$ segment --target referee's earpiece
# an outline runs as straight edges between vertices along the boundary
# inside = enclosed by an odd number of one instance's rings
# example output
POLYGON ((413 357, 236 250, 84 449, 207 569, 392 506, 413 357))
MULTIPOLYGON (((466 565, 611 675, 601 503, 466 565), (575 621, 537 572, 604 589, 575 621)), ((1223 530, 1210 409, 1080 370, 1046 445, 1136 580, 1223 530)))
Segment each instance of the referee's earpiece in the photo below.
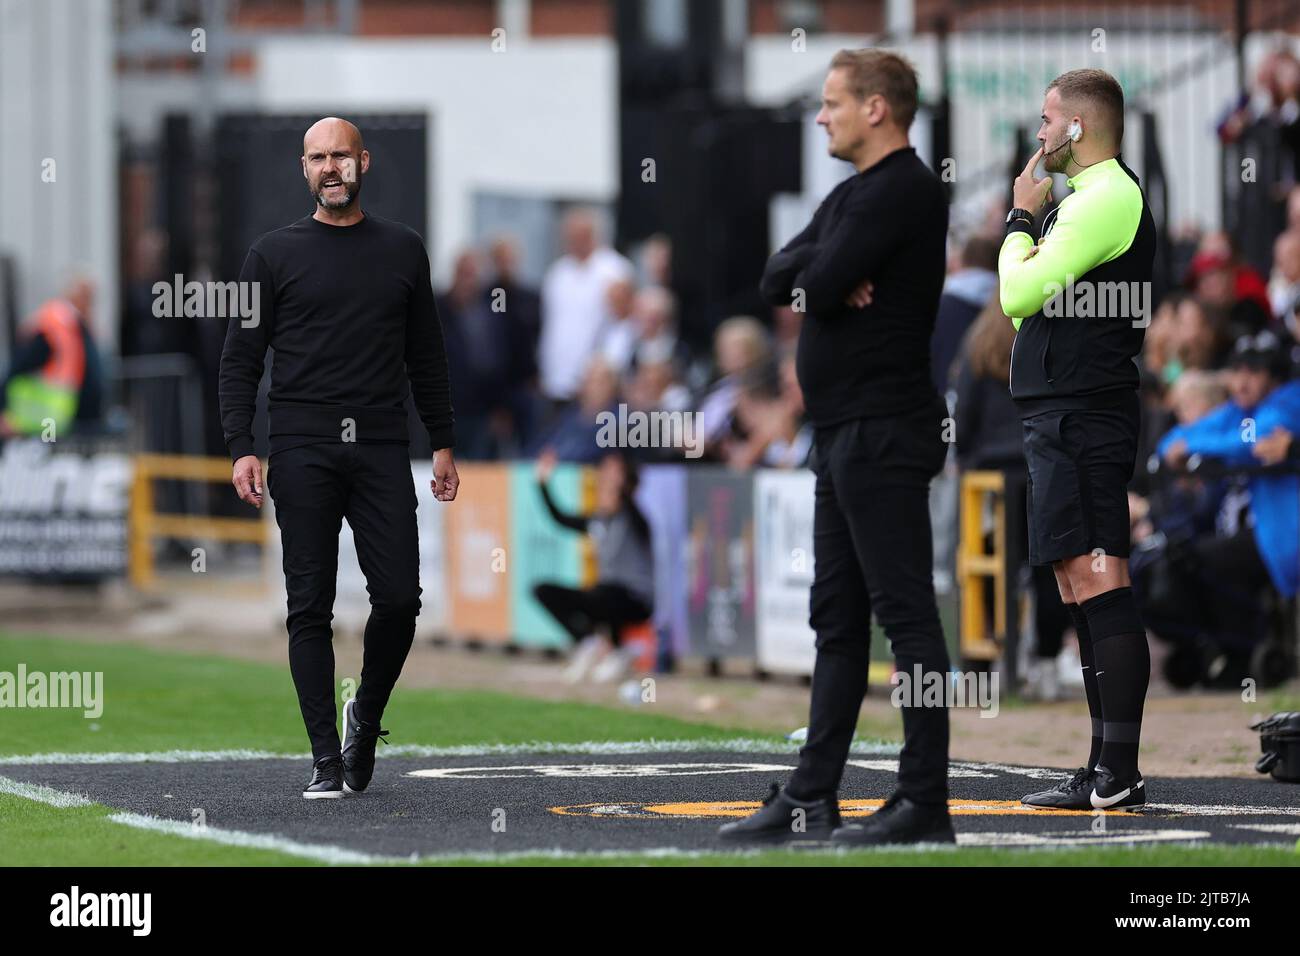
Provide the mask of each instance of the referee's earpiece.
POLYGON ((1080 125, 1076 122, 1072 122, 1068 128, 1067 132, 1071 141, 1078 142, 1082 135, 1082 130, 1080 125))

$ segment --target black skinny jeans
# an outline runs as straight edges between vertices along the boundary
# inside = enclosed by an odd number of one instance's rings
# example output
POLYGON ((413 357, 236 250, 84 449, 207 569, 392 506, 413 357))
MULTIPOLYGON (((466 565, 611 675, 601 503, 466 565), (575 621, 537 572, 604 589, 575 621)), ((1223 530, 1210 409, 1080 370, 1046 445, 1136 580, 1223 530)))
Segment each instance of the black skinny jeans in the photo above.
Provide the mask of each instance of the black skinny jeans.
POLYGON ((400 443, 367 443, 328 441, 278 451, 270 461, 267 482, 281 534, 286 585, 290 667, 315 759, 339 753, 331 622, 335 597, 339 532, 344 517, 353 531, 359 564, 366 580, 372 609, 364 631, 363 667, 356 695, 357 719, 378 724, 409 652, 420 607, 419 554, 415 496, 408 446, 400 443))

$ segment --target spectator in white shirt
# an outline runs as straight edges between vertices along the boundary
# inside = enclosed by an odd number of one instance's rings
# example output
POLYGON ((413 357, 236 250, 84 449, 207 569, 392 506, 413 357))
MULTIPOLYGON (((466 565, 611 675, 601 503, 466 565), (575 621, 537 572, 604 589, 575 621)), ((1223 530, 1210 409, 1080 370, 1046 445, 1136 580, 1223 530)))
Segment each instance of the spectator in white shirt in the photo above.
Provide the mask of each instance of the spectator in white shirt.
POLYGON ((542 328, 539 346, 539 369, 543 394, 554 402, 567 402, 573 398, 598 347, 600 335, 609 315, 607 293, 609 285, 616 280, 632 277, 635 272, 629 260, 601 243, 593 210, 577 208, 566 215, 562 225, 565 254, 548 268, 542 285, 542 328))
POLYGON ((608 287, 607 298, 609 317, 600 334, 599 352, 604 361, 620 375, 627 371, 633 359, 639 329, 634 314, 634 304, 638 298, 635 281, 631 277, 613 280, 608 287))

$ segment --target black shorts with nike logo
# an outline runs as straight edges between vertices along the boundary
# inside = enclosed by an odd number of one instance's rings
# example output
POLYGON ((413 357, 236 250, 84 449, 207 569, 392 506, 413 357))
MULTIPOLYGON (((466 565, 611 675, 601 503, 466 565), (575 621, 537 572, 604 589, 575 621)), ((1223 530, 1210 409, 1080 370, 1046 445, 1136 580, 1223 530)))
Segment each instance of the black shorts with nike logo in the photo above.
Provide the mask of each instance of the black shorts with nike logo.
POLYGON ((1140 416, 1137 394, 1132 392, 1119 407, 1049 411, 1034 415, 1022 421, 1029 482, 1027 501, 1030 564, 1042 565, 1083 554, 1103 554, 1119 558, 1130 557, 1130 529, 1127 488, 1135 470, 1140 416))

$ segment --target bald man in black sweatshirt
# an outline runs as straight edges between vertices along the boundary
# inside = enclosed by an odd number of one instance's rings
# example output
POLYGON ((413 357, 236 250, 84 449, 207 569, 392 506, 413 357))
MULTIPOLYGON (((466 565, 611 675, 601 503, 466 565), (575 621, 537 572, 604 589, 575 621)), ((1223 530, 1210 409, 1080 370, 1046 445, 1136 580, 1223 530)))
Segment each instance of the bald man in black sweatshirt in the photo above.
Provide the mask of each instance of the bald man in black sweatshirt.
POLYGON ((768 301, 804 310, 795 364, 815 434, 811 465, 816 474, 814 529, 815 567, 809 614, 817 649, 807 741, 786 788, 776 787, 756 814, 721 828, 723 839, 772 842, 808 839, 855 845, 955 841, 947 807, 948 714, 944 703, 922 698, 922 679, 947 684, 949 663, 933 590, 929 482, 944 464, 946 406, 935 390, 930 372, 930 339, 944 279, 948 207, 943 185, 908 144, 907 131, 918 105, 915 71, 902 58, 882 50, 837 53, 826 80, 818 122, 828 130, 830 155, 852 162, 858 171, 829 193, 807 228, 770 259, 760 287, 768 301), (904 732, 897 791, 864 824, 841 826, 836 797, 868 681, 871 618, 873 612, 884 630, 907 688, 900 685, 904 732))
POLYGON ((267 348, 274 349, 269 400, 270 488, 281 533, 287 596, 290 665, 313 752, 313 776, 302 795, 311 800, 364 791, 372 776, 381 717, 411 646, 420 602, 416 499, 411 476, 405 400, 410 393, 434 448, 432 490, 437 501, 454 501, 459 483, 453 458, 453 420, 443 336, 432 293, 429 262, 420 235, 404 225, 362 213, 358 196, 370 159, 355 125, 330 117, 313 125, 305 135, 302 168, 317 206, 315 214, 261 237, 251 247, 240 276, 241 283, 257 283, 256 316, 232 319, 221 359, 219 394, 224 435, 234 463, 232 481, 241 499, 259 508, 262 503, 262 470, 253 450, 251 426, 267 348), (363 668, 356 696, 345 703, 343 741, 337 732, 331 623, 337 572, 338 535, 344 517, 352 528, 372 607, 365 630, 363 668))

